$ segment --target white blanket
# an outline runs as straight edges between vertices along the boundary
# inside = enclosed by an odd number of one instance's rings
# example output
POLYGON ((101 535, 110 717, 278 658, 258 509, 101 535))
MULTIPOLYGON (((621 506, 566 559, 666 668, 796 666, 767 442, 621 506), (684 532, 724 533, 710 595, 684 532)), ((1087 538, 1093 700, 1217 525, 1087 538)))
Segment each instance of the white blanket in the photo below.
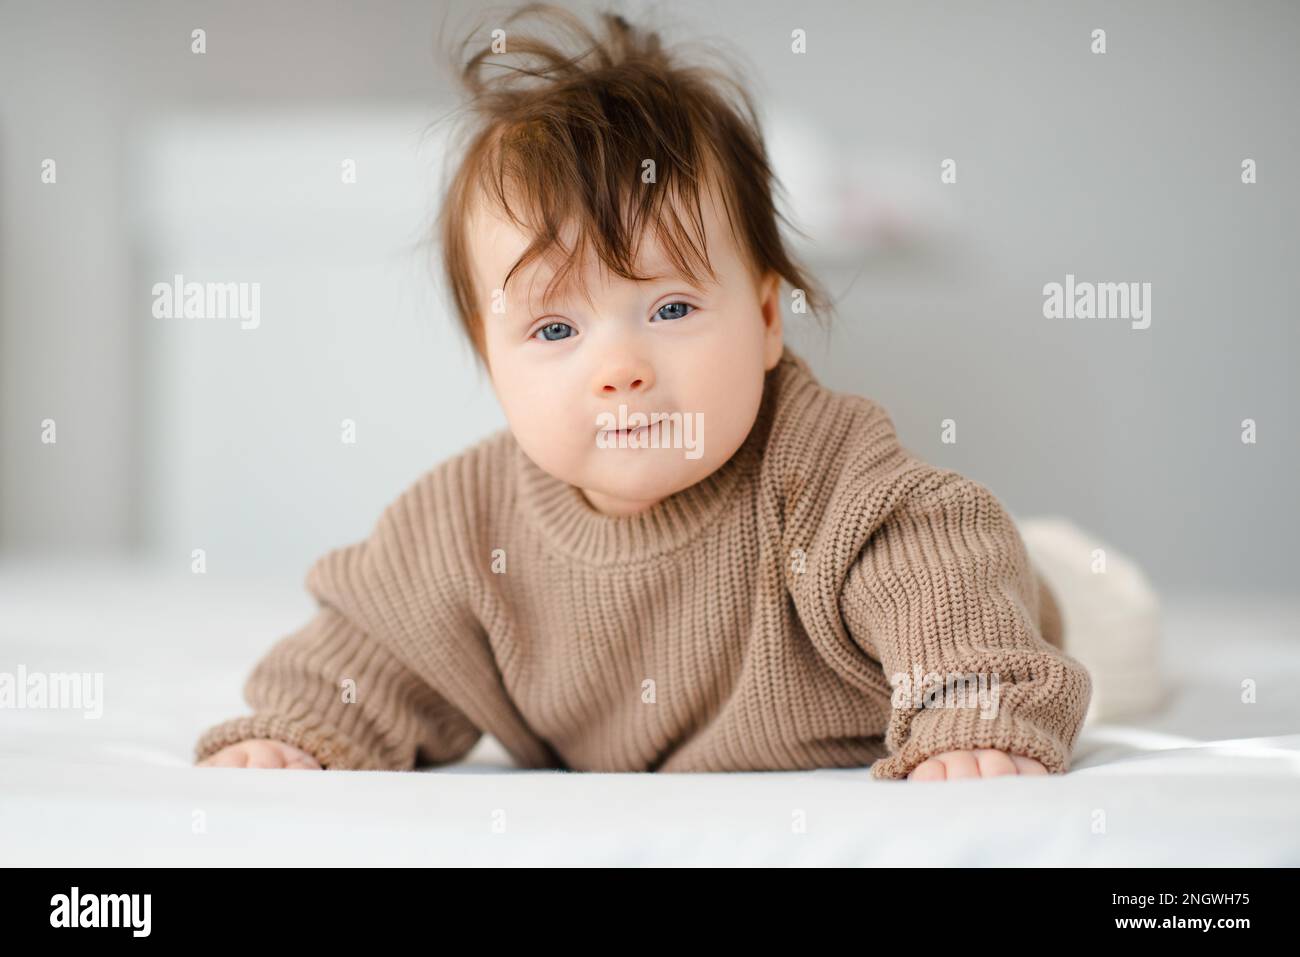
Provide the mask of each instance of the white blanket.
POLYGON ((1198 865, 1300 865, 1300 603, 1166 601, 1162 666, 1171 692, 1158 713, 1085 727, 1069 775, 932 783, 872 782, 866 769, 722 775, 579 774, 514 770, 498 744, 488 738, 460 765, 417 773, 196 769, 189 764, 195 737, 207 725, 247 711, 239 692, 255 658, 312 611, 301 587, 254 587, 108 564, 32 566, 0 563, 0 671, 103 673, 102 718, 70 710, 0 709, 0 864, 37 866, 474 864, 1198 865), (1242 702, 1246 680, 1254 681, 1255 703, 1242 702))

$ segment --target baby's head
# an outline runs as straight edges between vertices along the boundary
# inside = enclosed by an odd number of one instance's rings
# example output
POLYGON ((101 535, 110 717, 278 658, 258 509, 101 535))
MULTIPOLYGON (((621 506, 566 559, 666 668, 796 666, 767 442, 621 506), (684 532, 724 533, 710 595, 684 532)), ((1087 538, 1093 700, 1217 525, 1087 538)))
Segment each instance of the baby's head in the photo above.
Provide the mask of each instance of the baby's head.
POLYGON ((741 86, 722 73, 676 63, 653 33, 641 33, 617 16, 605 15, 600 37, 563 9, 530 5, 506 20, 488 45, 468 58, 463 70, 473 122, 440 216, 443 266, 462 325, 489 375, 516 442, 539 468, 581 489, 594 508, 611 515, 632 514, 702 480, 729 460, 749 434, 759 412, 766 372, 782 357, 783 279, 816 316, 825 312, 825 298, 786 252, 772 195, 774 184, 752 102, 741 86), (520 16, 534 16, 572 36, 572 46, 515 31, 520 16), (634 433, 617 431, 643 421, 654 423, 634 433), (503 75, 484 77, 490 66, 506 67, 503 75))

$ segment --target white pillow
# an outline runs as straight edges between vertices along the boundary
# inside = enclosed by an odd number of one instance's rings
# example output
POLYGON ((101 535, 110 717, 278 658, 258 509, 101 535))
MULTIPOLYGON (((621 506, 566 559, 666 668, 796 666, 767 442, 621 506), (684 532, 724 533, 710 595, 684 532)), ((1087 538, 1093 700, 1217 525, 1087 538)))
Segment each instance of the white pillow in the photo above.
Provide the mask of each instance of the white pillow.
POLYGON ((1159 600, 1142 569, 1130 558, 1064 518, 1034 518, 1017 522, 1031 560, 1054 593, 1063 621, 1065 651, 1089 669, 1093 679, 1093 693, 1085 724, 1149 713, 1163 706, 1166 690, 1160 663, 1161 621, 1159 600))

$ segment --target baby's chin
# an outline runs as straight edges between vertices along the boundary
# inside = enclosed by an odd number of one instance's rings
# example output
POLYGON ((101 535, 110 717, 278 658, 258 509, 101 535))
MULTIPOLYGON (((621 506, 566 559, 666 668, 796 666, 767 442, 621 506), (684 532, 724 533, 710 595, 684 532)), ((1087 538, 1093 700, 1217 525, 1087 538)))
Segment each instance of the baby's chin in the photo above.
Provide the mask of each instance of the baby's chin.
POLYGON ((622 449, 600 449, 590 455, 582 473, 565 480, 590 492, 596 492, 608 498, 629 502, 649 502, 662 500, 706 478, 715 469, 704 457, 692 459, 681 449, 622 449))

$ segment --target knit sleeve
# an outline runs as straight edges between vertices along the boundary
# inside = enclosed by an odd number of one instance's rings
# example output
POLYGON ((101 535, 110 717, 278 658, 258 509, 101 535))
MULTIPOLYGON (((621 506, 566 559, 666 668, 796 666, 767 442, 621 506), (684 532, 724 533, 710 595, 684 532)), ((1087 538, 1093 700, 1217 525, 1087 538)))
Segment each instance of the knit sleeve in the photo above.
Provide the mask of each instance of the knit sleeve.
POLYGON ((497 675, 490 648, 466 600, 468 588, 459 558, 476 552, 466 529, 476 524, 477 512, 460 494, 453 473, 462 463, 454 459, 426 474, 386 508, 367 539, 328 552, 313 564, 306 578, 307 591, 317 600, 317 613, 304 627, 282 638, 254 667, 243 693, 254 714, 226 722, 204 732, 196 747, 198 761, 229 743, 256 737, 280 740, 312 753, 326 768, 408 770, 420 765, 448 763, 463 757, 482 736, 484 714, 467 712, 476 699, 473 688, 497 675))
POLYGON ((380 641, 375 641, 334 608, 324 604, 306 626, 282 638, 254 667, 243 693, 254 714, 224 722, 204 732, 195 748, 198 761, 230 744, 256 737, 282 741, 312 754, 325 769, 409 770, 418 764, 439 764, 454 761, 468 753, 482 733, 407 667, 380 641))
POLYGON ((872 764, 873 778, 902 779, 922 761, 945 751, 990 748, 1034 758, 1052 772, 1065 772, 1091 696, 1091 679, 1083 666, 1044 639, 1040 624, 1040 585, 1011 517, 987 488, 954 472, 938 471, 891 508, 850 567, 840 597, 841 614, 853 640, 881 665, 894 691, 885 739, 887 756, 872 764))

